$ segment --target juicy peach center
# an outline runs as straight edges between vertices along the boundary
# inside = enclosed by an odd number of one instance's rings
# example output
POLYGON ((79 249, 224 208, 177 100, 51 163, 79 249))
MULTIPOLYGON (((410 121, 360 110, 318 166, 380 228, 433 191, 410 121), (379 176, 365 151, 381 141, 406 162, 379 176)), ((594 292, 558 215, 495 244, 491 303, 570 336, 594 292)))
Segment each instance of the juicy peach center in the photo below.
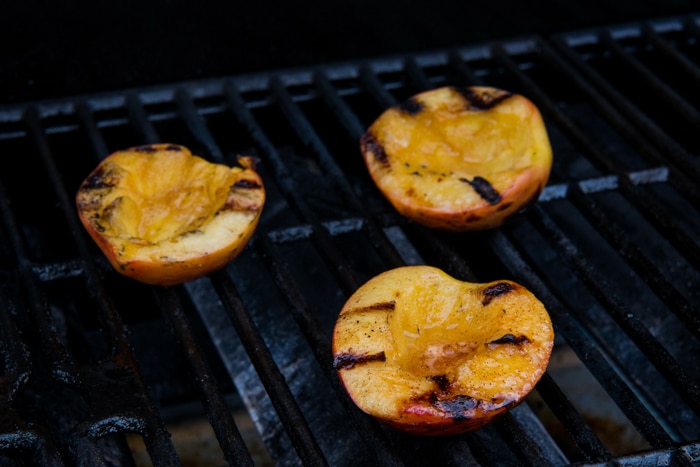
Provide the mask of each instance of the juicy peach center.
POLYGON ((119 168, 119 183, 110 195, 113 200, 105 206, 111 211, 107 217, 115 234, 154 243, 175 238, 187 232, 194 231, 207 224, 225 204, 232 185, 235 181, 235 173, 227 166, 211 163, 199 157, 175 151, 150 154, 124 152, 116 155, 110 163, 119 168))
POLYGON ((418 376, 431 376, 444 374, 486 349, 485 343, 497 335, 501 320, 493 307, 484 307, 479 300, 480 294, 476 293, 476 289, 468 284, 436 277, 432 277, 415 284, 411 289, 404 289, 391 316, 389 325, 394 347, 387 357, 404 369, 418 376))
POLYGON ((484 176, 509 171, 518 171, 531 165, 538 156, 535 138, 528 119, 530 115, 522 115, 523 109, 513 110, 505 104, 486 111, 472 111, 461 108, 454 109, 441 102, 430 104, 437 106, 413 116, 397 113, 396 117, 402 121, 400 126, 391 119, 378 121, 374 130, 384 135, 381 140, 385 141, 386 151, 394 156, 408 173, 420 173, 425 170, 438 174, 479 175, 484 176))

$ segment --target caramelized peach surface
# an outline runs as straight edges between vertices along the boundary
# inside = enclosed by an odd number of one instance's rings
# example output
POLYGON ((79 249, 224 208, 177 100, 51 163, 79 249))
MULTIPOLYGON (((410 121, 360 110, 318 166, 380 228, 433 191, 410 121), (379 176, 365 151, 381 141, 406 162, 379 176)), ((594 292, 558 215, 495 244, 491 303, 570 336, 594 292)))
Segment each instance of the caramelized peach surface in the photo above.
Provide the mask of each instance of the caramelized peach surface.
POLYGON ((352 399, 364 411, 395 428, 423 435, 454 434, 477 428, 520 403, 533 388, 546 369, 553 345, 553 331, 550 318, 542 303, 524 287, 506 280, 483 284, 463 282, 453 278, 436 268, 425 266, 410 266, 387 271, 368 281, 352 295, 340 312, 333 334, 334 363, 340 378, 352 399))
POLYGON ((186 147, 170 144, 155 144, 115 152, 100 163, 80 186, 76 199, 79 216, 84 226, 117 271, 134 279, 151 284, 170 285, 197 278, 223 266, 239 254, 251 237, 257 225, 265 200, 265 193, 261 178, 254 170, 251 158, 239 157, 240 168, 211 163, 193 154, 186 147))
POLYGON ((360 147, 372 179, 383 194, 399 213, 416 222, 435 228, 455 231, 476 230, 496 227, 537 199, 549 177, 552 161, 552 152, 544 122, 536 106, 525 97, 490 87, 444 87, 419 94, 396 106, 387 109, 368 129, 361 139, 360 147))

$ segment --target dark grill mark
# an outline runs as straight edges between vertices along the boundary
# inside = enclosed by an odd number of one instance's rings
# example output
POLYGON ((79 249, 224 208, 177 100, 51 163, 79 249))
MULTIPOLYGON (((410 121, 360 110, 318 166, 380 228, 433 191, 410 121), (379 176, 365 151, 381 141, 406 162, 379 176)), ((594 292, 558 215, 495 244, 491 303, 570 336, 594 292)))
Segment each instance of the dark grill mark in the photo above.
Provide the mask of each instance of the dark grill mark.
POLYGON ((468 412, 479 406, 479 401, 469 396, 463 395, 457 395, 451 398, 445 399, 438 399, 437 395, 433 394, 431 398, 431 403, 439 409, 451 415, 456 422, 470 418, 468 412))
POLYGON ((378 142, 373 134, 369 131, 362 136, 361 141, 361 145, 364 152, 371 152, 376 160, 384 166, 389 167, 390 165, 387 155, 382 144, 378 142))
POLYGON ((400 111, 409 115, 414 116, 421 112, 424 108, 424 104, 418 101, 413 98, 409 98, 401 103, 397 106, 400 111))
POLYGON ((345 315, 348 315, 356 313, 361 313, 371 311, 393 311, 395 308, 395 301, 390 301, 386 302, 380 302, 372 304, 367 306, 350 309, 345 312, 345 315))
POLYGON ((378 361, 383 362, 387 360, 385 354, 383 351, 376 354, 364 354, 360 355, 356 354, 346 353, 339 354, 334 357, 333 365, 335 370, 348 369, 352 368, 357 365, 378 361))
POLYGON ((513 94, 509 92, 504 92, 503 94, 493 95, 486 93, 477 93, 472 88, 466 87, 456 87, 455 90, 462 95, 467 102, 467 109, 472 110, 482 110, 480 111, 491 109, 503 101, 511 97, 513 94))
POLYGON ((485 179, 479 176, 475 176, 471 181, 465 178, 458 179, 463 182, 467 183, 485 200, 491 205, 495 205, 499 203, 502 199, 500 193, 485 179))
POLYGON ((238 180, 233 186, 233 187, 238 188, 246 188, 250 189, 255 188, 261 188, 261 186, 257 181, 247 180, 238 180))
POLYGON ((88 190, 95 189, 108 188, 114 186, 106 176, 102 168, 95 173, 88 177, 84 182, 82 188, 83 190, 90 189, 88 190))
POLYGON ((505 294, 513 290, 513 286, 509 283, 502 282, 504 283, 498 283, 483 289, 484 298, 482 303, 485 307, 487 305, 495 298, 505 294))
POLYGON ((168 145, 165 149, 168 151, 180 151, 182 150, 182 146, 178 145, 168 145))
POLYGON ((153 153, 157 152, 157 148, 153 145, 142 145, 144 146, 139 146, 134 148, 134 151, 138 152, 149 153, 153 153))
POLYGON ((516 336, 512 334, 506 334, 500 338, 490 342, 489 344, 514 344, 518 345, 530 342, 528 338, 524 335, 516 336))
POLYGON ((442 392, 446 392, 450 387, 450 382, 446 375, 434 375, 436 376, 431 376, 430 379, 434 381, 438 387, 442 392))
POLYGON ((371 310, 394 310, 395 308, 395 301, 391 300, 393 301, 375 303, 367 307, 366 308, 366 309, 371 310))

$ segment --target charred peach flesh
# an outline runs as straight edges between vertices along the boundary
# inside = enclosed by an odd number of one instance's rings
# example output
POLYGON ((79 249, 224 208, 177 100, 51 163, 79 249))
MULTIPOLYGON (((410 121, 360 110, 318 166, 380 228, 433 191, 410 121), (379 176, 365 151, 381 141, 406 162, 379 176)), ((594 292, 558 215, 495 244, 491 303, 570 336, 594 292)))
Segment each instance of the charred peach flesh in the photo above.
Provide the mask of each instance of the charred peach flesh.
POLYGON ((458 281, 437 268, 426 266, 409 266, 390 270, 375 277, 359 288, 343 306, 336 323, 333 336, 334 365, 348 393, 359 408, 394 428, 422 435, 439 435, 456 434, 478 428, 522 402, 546 370, 553 345, 553 330, 550 318, 542 303, 523 286, 505 280, 484 284, 458 281))
POLYGON ((254 170, 252 158, 239 157, 240 168, 214 164, 194 155, 185 147, 172 144, 154 144, 115 152, 102 161, 80 186, 76 198, 78 213, 84 226, 117 271, 136 280, 155 285, 171 285, 198 278, 224 266, 240 253, 256 229, 265 201, 265 191, 260 177, 254 170))
POLYGON ((397 211, 409 219, 433 228, 455 231, 477 230, 497 227, 514 214, 536 201, 548 180, 552 163, 552 152, 547 132, 539 111, 531 101, 522 96, 491 87, 445 87, 415 95, 401 104, 389 108, 371 125, 361 139, 360 145, 366 164, 375 184, 397 211))

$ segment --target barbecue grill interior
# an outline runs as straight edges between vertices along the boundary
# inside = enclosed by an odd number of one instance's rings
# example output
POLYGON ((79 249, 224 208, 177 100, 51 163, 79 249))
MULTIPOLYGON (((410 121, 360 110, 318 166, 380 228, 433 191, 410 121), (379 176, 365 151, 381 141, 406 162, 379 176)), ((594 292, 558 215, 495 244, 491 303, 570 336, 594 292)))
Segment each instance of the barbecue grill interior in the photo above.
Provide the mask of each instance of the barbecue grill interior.
POLYGON ((450 10, 419 4, 409 10, 360 4, 329 11, 327 5, 285 6, 266 16, 253 5, 237 9, 222 4, 196 11, 140 6, 65 5, 62 23, 52 5, 33 17, 19 4, 9 17, 24 19, 2 30, 11 40, 0 79, 0 194, 0 465, 353 465, 376 464, 407 465, 692 465, 700 462, 700 271, 700 164, 697 131, 700 120, 700 15, 689 2, 577 4, 491 2, 450 10), (530 288, 549 310, 557 337, 549 370, 523 405, 477 431, 445 438, 422 438, 388 429, 357 410, 340 385, 332 365, 330 334, 342 304, 361 284, 382 271, 405 264, 430 264, 473 283, 509 278, 530 288), (502 227, 482 232, 446 233, 419 226, 398 215, 373 185, 358 150, 361 133, 384 109, 420 91, 440 86, 491 85, 523 94, 539 105, 555 151, 552 176, 537 204, 502 227), (116 274, 79 223, 73 200, 79 184, 105 156, 118 149, 157 142, 181 143, 208 160, 233 164, 240 153, 255 157, 268 197, 258 231, 243 253, 225 269, 178 287, 152 287, 116 274), (140 35, 108 40, 130 20, 140 35), (240 29, 226 29, 234 18, 241 18, 240 29))

